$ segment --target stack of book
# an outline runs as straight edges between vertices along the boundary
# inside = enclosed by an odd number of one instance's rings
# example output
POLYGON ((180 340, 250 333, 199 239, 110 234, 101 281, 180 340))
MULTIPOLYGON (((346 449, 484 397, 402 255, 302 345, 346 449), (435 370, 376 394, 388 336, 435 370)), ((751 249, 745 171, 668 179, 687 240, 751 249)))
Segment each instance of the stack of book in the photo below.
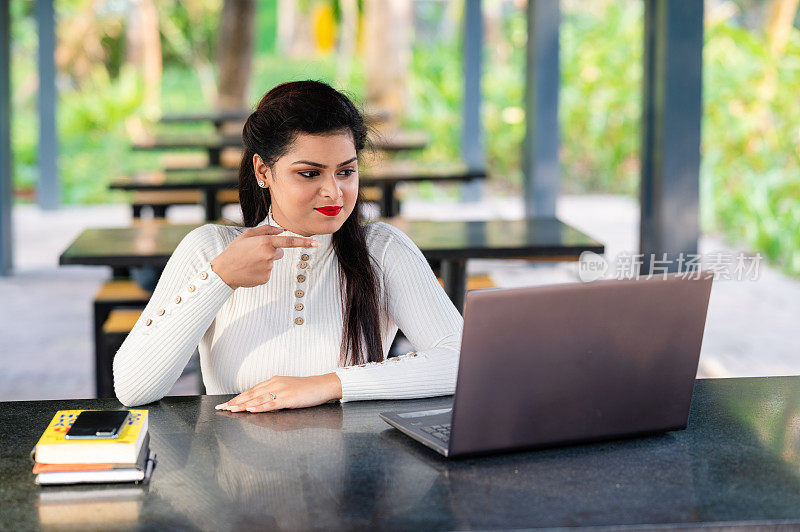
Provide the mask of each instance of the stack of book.
POLYGON ((150 477, 155 461, 155 454, 149 449, 148 416, 147 410, 131 410, 124 427, 116 439, 66 439, 64 435, 82 410, 62 410, 57 412, 31 453, 34 464, 33 471, 36 483, 41 485, 56 484, 138 482, 146 481, 150 477))

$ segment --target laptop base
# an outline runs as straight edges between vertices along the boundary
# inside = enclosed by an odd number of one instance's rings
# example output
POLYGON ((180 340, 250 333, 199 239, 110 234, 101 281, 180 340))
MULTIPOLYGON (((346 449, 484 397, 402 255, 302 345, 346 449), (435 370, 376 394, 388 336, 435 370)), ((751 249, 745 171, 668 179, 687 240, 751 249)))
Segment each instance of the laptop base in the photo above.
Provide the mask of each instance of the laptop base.
POLYGON ((448 457, 449 438, 443 439, 425 430, 445 425, 449 428, 452 417, 452 407, 429 410, 402 412, 385 412, 379 413, 379 417, 405 434, 444 456, 448 457))

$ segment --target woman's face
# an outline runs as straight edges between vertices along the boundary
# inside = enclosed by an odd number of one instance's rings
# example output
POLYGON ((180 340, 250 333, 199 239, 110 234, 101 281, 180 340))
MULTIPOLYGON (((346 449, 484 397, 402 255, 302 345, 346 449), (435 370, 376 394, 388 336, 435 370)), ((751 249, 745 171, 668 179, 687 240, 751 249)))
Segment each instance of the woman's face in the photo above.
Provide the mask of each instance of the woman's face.
POLYGON ((333 233, 340 228, 353 211, 358 193, 358 171, 355 147, 351 131, 346 130, 335 133, 319 135, 300 133, 287 153, 277 161, 271 170, 256 153, 253 159, 256 179, 263 180, 271 193, 272 216, 276 223, 287 230, 304 236, 333 233), (341 207, 337 210, 323 212, 317 209, 326 207, 341 207))

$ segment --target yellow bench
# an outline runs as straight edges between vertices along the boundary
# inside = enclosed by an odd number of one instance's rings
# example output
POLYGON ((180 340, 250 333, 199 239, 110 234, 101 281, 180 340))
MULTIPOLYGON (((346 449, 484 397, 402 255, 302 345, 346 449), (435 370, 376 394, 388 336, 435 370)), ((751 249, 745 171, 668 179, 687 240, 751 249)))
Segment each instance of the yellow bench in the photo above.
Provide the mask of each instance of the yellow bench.
POLYGON ((200 190, 165 190, 161 191, 143 190, 133 191, 132 201, 133 215, 135 219, 141 217, 142 207, 149 206, 153 209, 153 216, 159 218, 164 218, 166 214, 166 207, 173 205, 193 205, 202 204, 203 200, 202 194, 200 190))
POLYGON ((136 282, 129 280, 112 280, 104 283, 95 295, 95 301, 146 301, 150 299, 150 292, 140 287, 136 282))
POLYGON ((122 334, 127 335, 140 317, 143 309, 115 309, 110 312, 102 327, 103 334, 122 334))
MULTIPOLYGON (((485 274, 470 276, 467 278, 466 287, 467 290, 478 289, 493 288, 497 286, 492 280, 490 276, 485 274)), ((437 277, 437 279, 442 286, 443 284, 442 279, 437 277)))
POLYGON ((238 189, 225 189, 217 192, 217 200, 221 205, 239 203, 238 189))
POLYGON ((114 310, 131 309, 141 313, 140 308, 145 306, 151 297, 151 293, 145 290, 132 280, 122 279, 124 280, 111 280, 104 283, 96 293, 93 303, 94 336, 95 346, 95 369, 96 393, 98 397, 113 397, 113 383, 111 375, 104 360, 108 355, 104 346, 104 327, 110 315, 114 310))
MULTIPOLYGON (((108 388, 104 390, 105 396, 114 397, 113 384, 113 359, 115 355, 143 312, 144 308, 121 308, 112 310, 109 314, 102 327, 103 351, 102 355, 105 361, 104 376, 107 381, 108 388)), ((199 369, 199 363, 193 358, 194 363, 190 362, 181 374, 196 373, 199 369)), ((205 390, 200 379, 198 392, 204 394, 205 390)))

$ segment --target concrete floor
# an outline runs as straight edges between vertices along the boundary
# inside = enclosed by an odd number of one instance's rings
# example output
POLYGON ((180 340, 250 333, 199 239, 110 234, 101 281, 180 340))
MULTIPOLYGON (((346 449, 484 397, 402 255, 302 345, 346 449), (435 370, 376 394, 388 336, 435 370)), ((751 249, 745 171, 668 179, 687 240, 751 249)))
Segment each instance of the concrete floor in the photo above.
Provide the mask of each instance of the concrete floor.
MULTIPOLYGON (((91 397, 93 392, 93 353, 91 323, 91 301, 96 290, 111 273, 107 267, 57 266, 58 255, 85 228, 95 226, 124 226, 130 224, 130 210, 125 204, 64 209, 46 213, 33 206, 19 206, 14 208, 15 275, 0 279, 0 400, 54 399, 91 397)), ((800 343, 800 282, 762 265, 757 281, 717 281, 713 287, 698 375, 718 377, 800 374, 800 359, 797 347, 800 343)), ((633 199, 613 196, 561 196, 558 205, 559 218, 605 243, 610 260, 622 253, 636 253, 638 237, 638 206, 633 199)), ((524 261, 476 260, 468 264, 469 273, 489 273, 497 286, 506 287, 579 281, 576 263, 531 264, 524 261)), ((404 202, 402 211, 405 216, 428 218, 516 218, 522 216, 522 202, 517 198, 489 198, 479 203, 465 204, 438 202, 434 204, 410 199, 404 202)), ((169 213, 173 222, 202 220, 200 207, 178 207, 169 213)), ((196 375, 188 375, 177 382, 172 394, 196 393, 196 375)), ((723 245, 718 239, 706 236, 702 239, 700 252, 737 251, 723 245)), ((224 214, 233 220, 237 215, 236 206, 226 207, 224 214)))

